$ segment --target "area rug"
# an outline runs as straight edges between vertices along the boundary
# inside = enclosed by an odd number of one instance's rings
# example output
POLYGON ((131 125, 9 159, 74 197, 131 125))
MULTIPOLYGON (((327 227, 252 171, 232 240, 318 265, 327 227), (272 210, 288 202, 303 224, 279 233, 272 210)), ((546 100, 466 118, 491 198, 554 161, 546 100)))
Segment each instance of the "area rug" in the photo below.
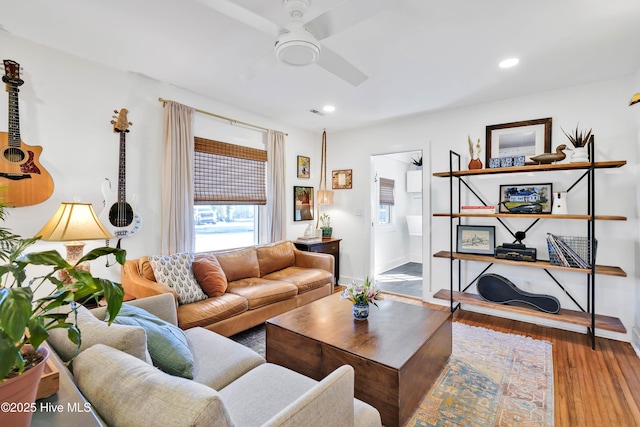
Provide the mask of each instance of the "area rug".
MULTIPOLYGON (((507 334, 453 322, 453 350, 450 359, 434 385, 426 394, 419 406, 404 427, 436 427, 455 426, 478 427, 501 426, 553 426, 554 419, 552 347, 550 342, 512 334, 507 334)), ((265 356, 265 327, 261 325, 239 334, 231 338, 265 356)))

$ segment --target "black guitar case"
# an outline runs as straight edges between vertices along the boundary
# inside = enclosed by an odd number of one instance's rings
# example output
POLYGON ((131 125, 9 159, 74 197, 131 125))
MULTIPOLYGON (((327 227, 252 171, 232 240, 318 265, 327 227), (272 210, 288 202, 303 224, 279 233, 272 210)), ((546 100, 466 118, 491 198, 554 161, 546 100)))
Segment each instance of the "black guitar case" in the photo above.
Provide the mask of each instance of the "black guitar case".
POLYGON ((535 294, 529 293, 520 289, 503 276, 489 273, 483 275, 478 279, 477 288, 478 292, 485 300, 497 303, 517 305, 525 304, 541 311, 554 314, 558 313, 560 309, 560 304, 558 299, 551 295, 535 294))

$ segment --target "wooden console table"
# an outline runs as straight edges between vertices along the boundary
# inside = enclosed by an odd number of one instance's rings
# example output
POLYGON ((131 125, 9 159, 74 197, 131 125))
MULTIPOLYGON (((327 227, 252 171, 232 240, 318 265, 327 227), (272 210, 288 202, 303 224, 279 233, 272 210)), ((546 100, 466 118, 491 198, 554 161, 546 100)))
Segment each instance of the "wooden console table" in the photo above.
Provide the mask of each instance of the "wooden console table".
POLYGON ((333 238, 323 238, 322 242, 306 243, 294 241, 296 248, 303 251, 323 253, 334 255, 334 273, 335 283, 338 284, 339 276, 340 243, 341 239, 333 238))

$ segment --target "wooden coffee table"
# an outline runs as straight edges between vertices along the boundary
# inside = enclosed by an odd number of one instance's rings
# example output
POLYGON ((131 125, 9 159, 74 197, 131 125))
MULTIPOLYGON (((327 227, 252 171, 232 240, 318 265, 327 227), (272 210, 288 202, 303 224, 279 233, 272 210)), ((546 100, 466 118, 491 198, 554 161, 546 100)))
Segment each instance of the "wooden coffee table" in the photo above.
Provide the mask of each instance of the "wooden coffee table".
POLYGON ((355 373, 355 396, 377 408, 386 426, 399 426, 406 422, 439 375, 450 355, 452 346, 451 327, 451 313, 389 300, 378 301, 379 309, 371 306, 368 321, 357 321, 353 319, 351 304, 348 300, 339 300, 339 294, 334 294, 273 318, 266 322, 266 357, 269 362, 281 365, 320 381, 338 367, 345 364, 353 366, 355 373))

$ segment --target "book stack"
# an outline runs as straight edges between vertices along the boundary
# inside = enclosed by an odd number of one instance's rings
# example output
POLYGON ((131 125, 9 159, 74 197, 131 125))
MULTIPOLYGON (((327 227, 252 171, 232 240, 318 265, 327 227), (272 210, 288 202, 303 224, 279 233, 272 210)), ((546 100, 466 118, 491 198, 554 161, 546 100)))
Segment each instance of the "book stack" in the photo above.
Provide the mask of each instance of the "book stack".
MULTIPOLYGON (((590 240, 586 237, 564 236, 559 236, 547 233, 547 242, 549 253, 550 264, 578 268, 592 268, 588 261, 590 257, 591 249, 590 240)), ((595 252, 596 248, 594 246, 593 251, 593 258, 595 261, 595 252)), ((594 245, 597 246, 597 241, 594 245)))
POLYGON ((318 243, 322 242, 322 238, 321 237, 311 236, 302 236, 304 237, 299 237, 297 238, 297 242, 303 243, 306 244, 314 243, 318 243))
POLYGON ((460 213, 473 214, 491 214, 495 213, 495 206, 491 205, 486 206, 484 205, 470 206, 472 205, 464 205, 460 207, 460 213))

